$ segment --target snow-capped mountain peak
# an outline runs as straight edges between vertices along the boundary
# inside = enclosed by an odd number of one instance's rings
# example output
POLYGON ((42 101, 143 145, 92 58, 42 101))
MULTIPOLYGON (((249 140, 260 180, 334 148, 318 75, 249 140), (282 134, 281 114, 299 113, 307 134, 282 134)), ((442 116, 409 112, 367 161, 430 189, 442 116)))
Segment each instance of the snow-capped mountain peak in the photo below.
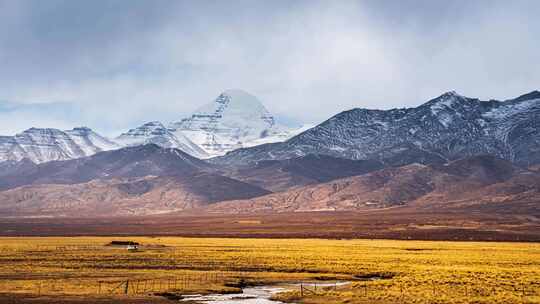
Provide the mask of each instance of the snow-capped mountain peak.
POLYGON ((529 93, 522 95, 513 100, 513 101, 517 102, 531 100, 540 99, 540 91, 536 90, 534 90, 529 93))
POLYGON ((258 126, 265 128, 270 128, 274 126, 275 122, 273 117, 258 98, 242 90, 234 89, 232 90, 227 90, 220 94, 214 101, 203 106, 198 109, 189 117, 177 123, 173 124, 173 128, 191 128, 214 129, 219 127, 229 129, 228 131, 234 133, 238 128, 258 126))
POLYGON ((205 158, 209 156, 205 151, 195 144, 181 133, 174 134, 171 130, 167 129, 160 121, 153 121, 144 124, 137 128, 131 129, 127 132, 122 134, 115 139, 117 142, 124 146, 133 146, 145 144, 156 144, 162 147, 169 148, 177 148, 193 156, 200 158, 205 158))
POLYGON ((214 101, 203 106, 197 110, 189 117, 185 118, 178 122, 171 124, 170 129, 175 130, 175 134, 183 134, 200 146, 207 152, 212 155, 221 155, 229 151, 246 146, 250 146, 249 142, 256 141, 286 131, 287 128, 277 125, 273 116, 256 96, 241 90, 234 89, 223 91, 214 101))
POLYGON ((146 123, 136 128, 128 130, 128 132, 122 134, 120 137, 127 136, 127 135, 132 136, 138 137, 147 136, 154 136, 166 134, 167 130, 163 124, 161 122, 157 121, 152 121, 147 123, 146 123))
POLYGON ((433 108, 440 108, 449 107, 451 108, 454 103, 463 103, 472 100, 468 98, 459 94, 455 91, 450 91, 445 93, 440 96, 433 99, 427 102, 426 105, 428 105, 432 107, 433 108))
POLYGON ((11 160, 21 160, 25 158, 37 163, 55 160, 64 160, 92 155, 98 152, 119 148, 120 146, 115 143, 85 127, 81 127, 66 131, 50 128, 31 128, 13 136, 6 136, 0 137, 0 161, 11 160))

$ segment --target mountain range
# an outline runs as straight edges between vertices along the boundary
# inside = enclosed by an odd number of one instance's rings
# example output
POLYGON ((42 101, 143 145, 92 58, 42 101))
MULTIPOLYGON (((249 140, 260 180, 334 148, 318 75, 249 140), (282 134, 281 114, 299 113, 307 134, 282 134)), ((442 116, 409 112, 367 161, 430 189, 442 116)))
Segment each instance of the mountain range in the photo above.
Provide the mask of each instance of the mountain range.
POLYGON ((340 113, 315 127, 308 130, 283 142, 235 150, 222 157, 215 158, 214 162, 223 164, 253 162, 271 159, 285 159, 310 154, 321 154, 350 159, 376 159, 388 165, 403 165, 416 162, 421 163, 442 163, 459 158, 483 154, 490 154, 524 166, 540 163, 540 92, 535 91, 514 99, 503 101, 492 100, 488 101, 465 97, 453 92, 446 93, 415 108, 383 110, 354 109, 340 113))
POLYGON ((87 216, 108 215, 153 214, 200 207, 208 203, 263 195, 271 192, 261 188, 217 174, 212 166, 177 149, 159 147, 153 143, 116 150, 103 152, 87 157, 64 161, 57 161, 35 164, 26 162, 26 166, 11 166, 6 168, 0 180, 0 214, 8 214, 53 216, 83 215, 87 216))
POLYGON ((507 101, 483 101, 448 92, 415 108, 383 110, 355 109, 343 112, 312 128, 298 132, 279 125, 256 97, 238 90, 227 90, 211 103, 189 117, 166 126, 156 120, 130 130, 113 139, 108 139, 87 128, 76 128, 68 131, 32 128, 17 135, 0 137, 0 214, 6 216, 113 216, 146 215, 176 212, 233 213, 320 211, 364 211, 402 208, 411 210, 521 213, 540 217, 540 92, 535 91, 507 101))
POLYGON ((285 140, 297 134, 303 128, 292 128, 280 125, 276 122, 274 117, 255 96, 240 90, 227 90, 222 93, 212 102, 202 107, 189 117, 172 123, 167 128, 160 121, 151 121, 111 139, 98 134, 87 127, 81 127, 65 131, 49 128, 31 128, 13 136, 0 136, 0 161, 28 159, 36 163, 40 163, 49 161, 73 159, 92 155, 98 152, 116 149, 123 147, 141 145, 153 143, 166 148, 177 148, 193 156, 203 159, 224 154, 237 148, 246 147, 285 140))
POLYGON ((516 167, 509 162, 492 156, 483 155, 461 159, 442 165, 430 165, 414 164, 398 167, 391 167, 356 176, 295 188, 250 199, 222 202, 211 206, 210 211, 225 213, 290 212, 307 211, 339 211, 348 210, 352 211, 381 210, 387 208, 401 208, 405 210, 416 209, 440 212, 444 210, 468 210, 472 212, 483 211, 517 213, 540 215, 540 174, 516 167))

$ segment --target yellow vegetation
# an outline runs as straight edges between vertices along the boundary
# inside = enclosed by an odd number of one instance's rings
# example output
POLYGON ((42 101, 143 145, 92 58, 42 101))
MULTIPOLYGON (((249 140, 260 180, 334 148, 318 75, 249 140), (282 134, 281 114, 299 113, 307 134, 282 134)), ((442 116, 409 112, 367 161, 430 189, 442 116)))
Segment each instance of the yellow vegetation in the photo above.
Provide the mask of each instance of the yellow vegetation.
POLYGON ((318 289, 314 294, 310 286, 303 294, 295 285, 292 291, 276 295, 281 300, 302 303, 540 303, 540 244, 530 243, 446 242, 418 241, 364 240, 266 239, 214 239, 210 238, 140 237, 119 238, 111 237, 48 237, 44 238, 0 238, 0 289, 4 292, 56 295, 75 294, 91 296, 126 292, 125 282, 129 280, 128 295, 152 293, 158 291, 176 291, 180 293, 234 291, 238 282, 274 284, 291 282, 325 280, 352 281, 349 285, 318 289), (113 240, 130 240, 143 244, 138 252, 129 252, 123 247, 104 246, 113 240))

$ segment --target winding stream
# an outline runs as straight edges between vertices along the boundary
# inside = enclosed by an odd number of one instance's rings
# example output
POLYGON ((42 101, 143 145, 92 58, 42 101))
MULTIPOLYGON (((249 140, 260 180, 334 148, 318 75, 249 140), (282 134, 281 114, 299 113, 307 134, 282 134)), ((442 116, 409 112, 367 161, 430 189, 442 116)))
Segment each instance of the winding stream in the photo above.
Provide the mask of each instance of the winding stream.
POLYGON ((271 295, 288 290, 286 288, 265 286, 259 286, 257 287, 249 287, 243 289, 243 293, 229 294, 220 294, 185 296, 182 301, 194 301, 202 303, 215 304, 277 304, 282 302, 270 300, 271 295))
MULTIPOLYGON (((243 293, 229 294, 194 295, 185 295, 181 302, 195 301, 195 302, 207 304, 284 304, 283 302, 270 300, 271 296, 277 293, 297 288, 301 284, 293 284, 281 287, 275 286, 260 286, 243 288, 243 293)), ((313 286, 322 287, 341 286, 351 283, 349 282, 338 282, 334 283, 303 283, 304 286, 309 287, 315 287, 313 286)))

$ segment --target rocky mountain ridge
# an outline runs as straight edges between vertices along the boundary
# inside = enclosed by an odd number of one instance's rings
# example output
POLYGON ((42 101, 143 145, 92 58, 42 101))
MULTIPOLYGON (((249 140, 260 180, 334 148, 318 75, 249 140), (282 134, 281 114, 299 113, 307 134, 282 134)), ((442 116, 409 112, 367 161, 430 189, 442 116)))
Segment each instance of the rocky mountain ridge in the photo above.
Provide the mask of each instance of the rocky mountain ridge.
POLYGON ((55 160, 64 160, 78 158, 92 155, 98 152, 121 148, 121 146, 105 137, 98 134, 86 127, 79 127, 71 130, 64 131, 50 128, 31 128, 13 136, 0 136, 0 161, 18 161, 26 158, 35 163, 40 163, 55 160))
POLYGON ((224 164, 254 162, 262 160, 287 159, 309 154, 321 154, 352 159, 371 159, 380 161, 388 165, 402 165, 415 162, 424 163, 442 163, 459 158, 483 154, 490 154, 525 166, 540 163, 540 92, 535 91, 514 99, 502 102, 494 100, 486 101, 462 96, 454 92, 448 92, 415 108, 383 110, 354 109, 340 113, 326 121, 286 141, 235 150, 213 160, 214 162, 224 164))

